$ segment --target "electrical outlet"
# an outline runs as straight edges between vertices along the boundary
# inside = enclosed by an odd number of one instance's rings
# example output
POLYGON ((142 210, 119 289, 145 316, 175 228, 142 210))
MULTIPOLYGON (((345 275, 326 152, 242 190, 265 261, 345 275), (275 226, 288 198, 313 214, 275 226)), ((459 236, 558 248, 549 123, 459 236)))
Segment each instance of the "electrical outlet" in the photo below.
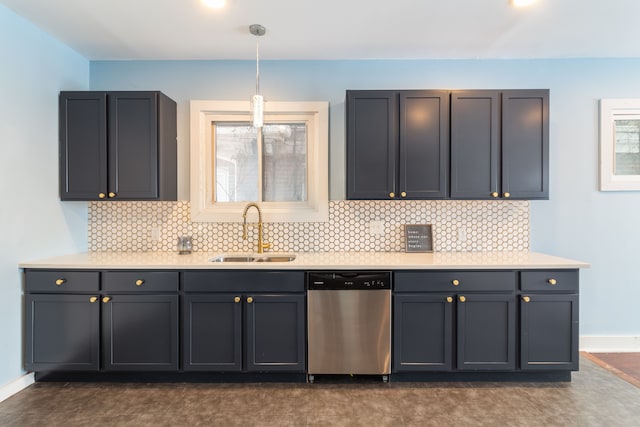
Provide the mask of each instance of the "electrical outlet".
POLYGON ((384 233, 384 222, 380 220, 376 220, 374 221, 370 221, 369 224, 369 234, 372 235, 383 235, 384 233))
POLYGON ((461 242, 465 242, 467 237, 466 229, 460 228, 458 230, 458 241, 461 242))
POLYGON ((160 239, 160 228, 157 226, 152 226, 151 228, 150 235, 152 242, 158 242, 160 239))

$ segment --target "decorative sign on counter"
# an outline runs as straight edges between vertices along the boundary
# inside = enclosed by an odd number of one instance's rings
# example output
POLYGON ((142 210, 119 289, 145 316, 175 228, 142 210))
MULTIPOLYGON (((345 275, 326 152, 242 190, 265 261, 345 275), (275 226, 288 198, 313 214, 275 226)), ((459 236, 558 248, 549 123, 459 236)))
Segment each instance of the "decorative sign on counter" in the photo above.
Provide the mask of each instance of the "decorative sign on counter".
POLYGON ((417 224, 415 225, 405 224, 405 232, 406 252, 433 252, 432 224, 417 224))

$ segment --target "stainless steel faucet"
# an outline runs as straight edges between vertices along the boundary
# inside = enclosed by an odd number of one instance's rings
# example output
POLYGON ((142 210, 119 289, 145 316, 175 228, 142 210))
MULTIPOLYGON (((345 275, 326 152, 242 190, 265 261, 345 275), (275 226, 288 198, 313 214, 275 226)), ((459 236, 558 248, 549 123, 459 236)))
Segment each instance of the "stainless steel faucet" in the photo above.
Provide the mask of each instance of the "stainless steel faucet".
POLYGON ((248 226, 247 221, 247 212, 251 207, 255 207, 258 213, 258 223, 253 225, 258 227, 258 234, 257 253, 262 254, 264 250, 272 247, 271 243, 265 243, 263 240, 263 226, 262 215, 259 205, 252 202, 247 204, 244 210, 243 215, 243 240, 247 240, 248 236, 247 229, 248 226))

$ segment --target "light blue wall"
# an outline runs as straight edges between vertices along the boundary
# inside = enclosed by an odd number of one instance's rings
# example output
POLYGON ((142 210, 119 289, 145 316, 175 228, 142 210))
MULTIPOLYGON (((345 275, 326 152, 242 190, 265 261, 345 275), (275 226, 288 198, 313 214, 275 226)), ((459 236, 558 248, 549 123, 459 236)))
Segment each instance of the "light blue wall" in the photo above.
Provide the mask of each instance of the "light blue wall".
MULTIPOLYGON (((261 88, 266 101, 325 100, 330 102, 330 194, 332 199, 345 198, 344 89, 499 88, 549 88, 551 92, 550 136, 551 146, 551 200, 531 203, 531 238, 533 250, 589 262, 593 268, 581 272, 581 335, 640 336, 640 319, 636 306, 640 298, 640 276, 635 269, 640 259, 640 193, 602 193, 597 191, 598 127, 598 100, 602 98, 640 97, 640 60, 577 60, 354 61, 261 61, 261 88)), ((188 167, 189 121, 189 99, 248 99, 254 89, 254 63, 239 61, 179 62, 91 62, 91 89, 160 89, 178 101, 180 158, 180 166, 183 171, 188 167)), ((187 182, 180 182, 181 197, 188 198, 187 182)))
POLYGON ((0 56, 2 63, 0 70, 0 143, 2 148, 0 162, 0 387, 22 376, 22 340, 23 322, 22 277, 18 268, 20 261, 87 250, 87 203, 61 203, 58 199, 58 115, 57 100, 60 89, 87 89, 89 85, 89 62, 63 44, 53 39, 0 4, 0 56))

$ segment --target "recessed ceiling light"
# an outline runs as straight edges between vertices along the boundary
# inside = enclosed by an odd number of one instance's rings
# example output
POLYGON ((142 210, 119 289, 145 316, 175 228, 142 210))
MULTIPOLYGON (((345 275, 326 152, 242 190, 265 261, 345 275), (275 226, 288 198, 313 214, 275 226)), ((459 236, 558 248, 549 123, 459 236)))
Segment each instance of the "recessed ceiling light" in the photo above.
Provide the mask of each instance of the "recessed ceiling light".
POLYGON ((201 0, 203 4, 207 6, 207 7, 219 9, 224 7, 225 3, 225 0, 201 0))
POLYGON ((536 0, 511 0, 511 2, 512 6, 517 7, 525 7, 530 5, 536 2, 536 0))

